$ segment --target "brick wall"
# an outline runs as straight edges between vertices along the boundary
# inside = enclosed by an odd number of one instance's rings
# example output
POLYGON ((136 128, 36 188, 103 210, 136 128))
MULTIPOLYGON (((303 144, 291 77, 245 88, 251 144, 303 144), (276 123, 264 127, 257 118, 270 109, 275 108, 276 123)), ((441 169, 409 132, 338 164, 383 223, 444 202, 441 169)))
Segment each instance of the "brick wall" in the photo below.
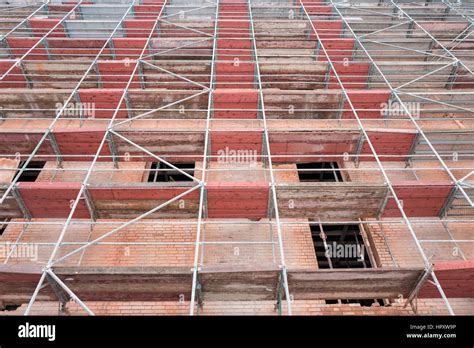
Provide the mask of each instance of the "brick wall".
MULTIPOLYGON (((194 246, 196 235, 196 220, 180 220, 182 224, 176 224, 171 220, 144 220, 144 223, 137 223, 130 225, 102 240, 101 243, 121 243, 113 245, 108 244, 94 245, 60 265, 104 266, 193 266, 194 246), (151 243, 166 243, 155 246, 151 243), (126 244, 135 242, 140 244, 126 244)), ((209 224, 201 231, 204 242, 223 242, 236 244, 205 245, 203 252, 203 265, 224 264, 243 264, 280 263, 278 240, 276 228, 268 225, 258 225, 242 220, 243 224, 228 225, 220 224, 209 224), (243 242, 257 242, 254 244, 240 244, 243 242), (268 244, 256 244, 262 242, 268 244)), ((282 233, 285 249, 286 261, 289 267, 302 268, 313 268, 317 267, 309 226, 303 223, 284 226, 282 233)), ((56 243, 62 229, 60 224, 56 225, 40 223, 30 225, 25 231, 20 224, 10 225, 0 239, 2 243, 14 243, 18 238, 20 243, 56 243)), ((120 225, 102 222, 108 222, 101 219, 101 224, 97 224, 91 228, 84 224, 74 224, 69 227, 64 238, 65 243, 84 243, 96 239, 120 225)), ((47 261, 53 249, 53 245, 39 245, 37 263, 41 264, 47 261)), ((60 246, 58 256, 63 255, 81 246, 77 244, 60 246)), ((12 257, 9 263, 31 263, 30 259, 12 257)), ((5 261, 5 256, 0 254, 0 262, 5 261)))
MULTIPOLYGON (((363 307, 358 304, 335 304, 327 305, 322 301, 293 301, 292 308, 294 315, 414 315, 410 308, 402 308, 401 304, 396 303, 390 306, 379 306, 363 307)), ((134 302, 88 302, 87 304, 91 310, 98 315, 189 315, 189 302, 144 302, 136 301, 134 302)), ((199 310, 198 315, 278 315, 278 312, 273 301, 236 301, 228 302, 212 301, 204 304, 203 308, 199 310)), ((59 308, 57 303, 49 302, 38 302, 34 304, 31 313, 33 315, 58 315, 59 308)), ((84 311, 76 303, 71 303, 67 306, 69 315, 85 315, 84 311)), ((27 305, 23 305, 18 310, 11 312, 1 312, 2 315, 21 315, 24 311, 27 305)), ((286 313, 286 306, 282 305, 282 314, 286 313)))
POLYGON ((296 164, 273 164, 274 173, 275 181, 278 183, 294 183, 299 182, 299 179, 296 164))
MULTIPOLYGON (((382 267, 394 267, 393 258, 399 267, 423 267, 423 260, 407 227, 403 224, 383 223, 382 227, 378 224, 370 224, 367 229, 374 241, 376 252, 382 263, 382 267), (390 247, 393 257, 390 254, 387 243, 390 247), (384 242, 384 235, 386 239, 388 243, 384 242)), ((422 243, 423 249, 430 262, 458 260, 462 260, 462 254, 467 259, 473 259, 474 255, 474 247, 473 243, 461 243, 456 246, 454 243, 422 243)), ((415 223, 423 219, 412 219, 412 226, 419 240, 438 239, 446 240, 451 238, 442 222, 428 224, 424 223, 415 223)), ((446 306, 442 299, 417 299, 418 313, 422 315, 445 315, 449 314, 446 306)), ((470 298, 449 298, 449 301, 455 313, 459 315, 470 315, 474 314, 474 299, 470 298)), ((446 225, 454 239, 472 239, 472 232, 474 229, 474 224, 462 223, 450 223, 446 225)))
MULTIPOLYGON (((196 224, 177 224, 170 220, 146 220, 146 223, 135 223, 102 241, 108 243, 126 243, 118 245, 101 245, 93 246, 62 262, 61 265, 104 266, 193 266, 196 224), (167 245, 139 245, 125 244, 132 243, 172 243, 167 245), (177 245, 176 242, 188 244, 177 245)), ((203 240, 209 242, 227 242, 220 245, 206 244, 200 254, 203 265, 228 264, 257 264, 272 263, 280 265, 280 258, 276 226, 271 227, 262 220, 257 224, 242 220, 232 224, 206 224, 202 231, 203 240), (256 242, 254 244, 241 244, 246 241, 256 242)), ((397 264, 402 267, 422 266, 422 259, 406 226, 402 224, 383 223, 383 234, 379 224, 369 224, 367 230, 374 243, 375 251, 383 267, 394 266, 383 235, 385 235, 397 264)), ((295 224, 283 225, 282 233, 286 264, 291 269, 303 268, 316 269, 317 264, 309 227, 306 220, 284 220, 295 224)), ((404 309, 396 302, 388 306, 363 307, 358 304, 335 304, 327 305, 322 301, 294 301, 293 313, 304 315, 413 315, 411 308, 404 309)), ((98 314, 129 314, 134 315, 159 314, 187 315, 189 308, 188 303, 164 302, 89 302, 89 307, 98 314)), ((56 242, 62 228, 61 224, 52 225, 41 220, 41 224, 32 224, 24 231, 22 225, 10 225, 0 238, 1 242, 13 242, 19 238, 20 242, 56 242)), ((272 315, 277 314, 272 301, 254 302, 208 302, 202 311, 202 315, 219 314, 259 314, 272 315)), ((67 230, 64 242, 83 242, 90 241, 119 226, 108 221, 103 221, 92 228, 84 224, 74 224, 67 230)), ((142 180, 145 163, 127 163, 120 167, 135 169, 132 174, 124 172, 94 174, 93 179, 98 181, 135 182, 142 180)), ((419 239, 449 239, 446 228, 440 222, 435 224, 413 224, 419 239)), ((424 249, 432 261, 460 259, 460 254, 454 254, 451 244, 425 244, 424 249)), ((443 301, 436 299, 424 299, 418 301, 419 314, 444 314, 446 310, 443 301)), ((277 164, 274 168, 291 170, 274 172, 277 182, 299 182, 295 164, 277 164)), ((455 239, 468 239, 474 227, 469 224, 451 223, 447 226, 455 239)), ((34 308, 33 314, 58 314, 58 303, 38 302, 34 308)), ((452 299, 453 308, 461 314, 472 313, 472 299, 452 299)), ((43 171, 39 179, 60 181, 71 178, 58 170, 54 176, 43 171)), ((38 264, 42 264, 48 259, 53 246, 39 246, 38 264)), ((211 162, 210 168, 224 169, 214 178, 233 179, 233 174, 225 173, 225 166, 211 162)), ((465 256, 471 260, 474 256, 473 243, 460 245, 465 256)), ((59 257, 73 250, 79 245, 65 245, 60 248, 59 257)), ((72 303, 68 305, 71 314, 83 314, 81 309, 72 303)), ((367 180, 363 175, 359 176, 362 171, 354 171, 351 175, 351 180, 367 180)), ((83 168, 83 163, 65 162, 66 168, 83 168)), ((31 260, 10 258, 9 263, 31 263, 31 260)), ((0 313, 6 315, 21 314, 25 305, 16 311, 0 313)), ((196 163, 196 177, 200 176, 200 163, 196 163)), ((101 164, 97 168, 112 169, 109 164, 101 164)), ((402 163, 388 163, 395 169, 402 163)), ((77 174, 76 180, 82 180, 82 174, 77 174)), ((195 222, 195 220, 181 220, 181 222, 195 222)), ((0 263, 6 258, 0 254, 0 263)), ((360 165, 372 167, 366 162, 360 165)))
MULTIPOLYGON (((418 299, 418 314, 423 315, 449 315, 446 305, 442 299, 418 299)), ((449 302, 452 307, 454 312, 458 315, 474 315, 474 298, 450 298, 449 302)))
MULTIPOLYGON (((294 301, 292 305, 293 315, 398 315, 415 315, 410 307, 403 308, 403 303, 393 303, 388 306, 375 305, 370 307, 364 307, 357 304, 326 304, 322 301, 294 301)), ((88 302, 87 306, 98 315, 189 315, 189 302, 177 302, 173 301, 153 302, 142 301, 126 302, 88 302)), ((205 303, 197 315, 279 315, 273 301, 244 301, 225 302, 216 301, 205 303)), ((417 314, 422 315, 446 315, 449 313, 442 299, 417 299, 417 314)), ((36 302, 31 311, 31 315, 59 315, 59 305, 55 302, 36 302)), ((450 303, 457 315, 473 315, 474 299, 450 299, 450 303)), ((85 315, 84 310, 71 301, 67 306, 68 315, 85 315)), ((0 315, 22 315, 27 305, 23 305, 14 311, 0 312, 0 315)), ((286 306, 282 305, 282 313, 286 313, 286 306)))
MULTIPOLYGON (((407 267, 416 266, 423 266, 422 258, 413 238, 405 224, 387 223, 383 223, 382 227, 378 224, 369 224, 368 230, 374 241, 376 251, 382 261, 382 266, 387 267, 393 265, 392 259, 389 252, 388 244, 392 253, 393 257, 398 265, 407 267)), ((441 221, 427 224, 420 222, 424 219, 412 219, 412 225, 416 235, 419 240, 451 240, 448 229, 454 239, 472 239, 472 230, 474 230, 474 224, 470 223, 449 223, 446 228, 441 221)), ((457 246, 453 243, 422 243, 423 249, 426 255, 431 262, 441 261, 462 260, 462 254, 468 259, 473 259, 474 255, 474 247, 473 243, 459 243, 457 246)))

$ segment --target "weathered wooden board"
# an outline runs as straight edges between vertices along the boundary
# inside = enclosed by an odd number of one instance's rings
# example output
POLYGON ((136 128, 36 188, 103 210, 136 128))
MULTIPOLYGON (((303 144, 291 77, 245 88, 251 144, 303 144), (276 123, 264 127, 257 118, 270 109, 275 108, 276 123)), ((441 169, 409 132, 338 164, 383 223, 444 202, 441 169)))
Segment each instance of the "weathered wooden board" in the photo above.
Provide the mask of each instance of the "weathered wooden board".
POLYGON ((339 160, 344 153, 353 154, 360 136, 359 131, 305 131, 283 132, 275 132, 273 131, 269 133, 270 151, 275 162, 300 162, 335 161, 339 160), (326 157, 318 157, 323 154, 326 157), (336 155, 332 158, 328 155, 336 155), (285 155, 280 157, 279 155, 285 155))
POLYGON ((192 283, 192 273, 190 267, 97 267, 90 268, 79 267, 55 267, 53 270, 58 277, 62 279, 65 283, 81 300, 100 301, 175 301, 184 300, 188 301, 190 298, 192 283))
MULTIPOLYGON (((135 116, 154 109, 163 108, 145 117, 146 119, 167 118, 200 118, 205 119, 207 114, 208 98, 207 94, 191 97, 196 92, 183 90, 179 91, 170 91, 166 89, 150 89, 145 90, 141 89, 128 89, 127 96, 130 116, 135 116), (178 103, 168 108, 164 107, 172 103, 178 103), (179 102, 182 98, 187 100, 179 102)), ((70 96, 70 90, 64 89, 40 88, 42 89, 5 88, 0 96, 0 105, 6 118, 13 117, 17 118, 28 117, 55 118, 56 112, 70 96)), ((81 116, 78 110, 83 110, 83 118, 111 118, 123 92, 123 88, 81 88, 78 92, 78 100, 74 99, 68 104, 62 118, 81 116), (72 115, 69 111, 71 108, 74 112, 72 115)), ((127 117, 126 106, 124 101, 116 117, 118 119, 127 117)))
MULTIPOLYGON (((204 131, 183 132, 173 131, 140 131, 120 131, 119 133, 131 141, 157 156, 161 157, 168 161, 179 162, 187 162, 197 160, 202 160, 204 151, 204 141, 205 135, 204 131)), ((118 152, 120 156, 124 156, 129 155, 131 160, 140 161, 157 161, 157 159, 141 150, 135 146, 114 135, 113 138, 118 152)), ((126 157, 121 157, 122 161, 126 157)))
MULTIPOLYGON (((147 183, 124 186, 99 185, 91 185, 89 190, 94 206, 97 217, 106 219, 113 218, 134 218, 155 208, 192 188, 196 184, 190 183, 163 183, 155 184, 147 183)), ((194 191, 173 202, 153 213, 147 216, 147 218, 196 218, 198 213, 199 203, 199 189, 194 191)))
POLYGON ((334 183, 312 183, 307 182, 299 184, 286 186, 282 185, 277 186, 277 192, 278 206, 281 217, 290 218, 319 218, 323 219, 340 218, 345 218, 352 219, 376 217, 379 212, 387 194, 387 187, 381 184, 366 184, 346 182, 334 183))
POLYGON ((173 73, 174 75, 146 64, 142 64, 145 87, 148 88, 165 88, 177 90, 201 90, 204 88, 201 85, 209 85, 209 76, 211 69, 211 64, 210 60, 194 59, 184 60, 186 59, 169 59, 165 60, 160 56, 154 56, 151 62, 154 65, 173 73), (180 75, 190 80, 202 84, 199 85, 186 81, 176 75, 180 75))
POLYGON ((306 90, 319 89, 324 89, 326 86, 326 82, 327 62, 319 62, 312 60, 308 62, 303 61, 296 64, 289 64, 288 61, 276 58, 271 58, 269 59, 259 59, 262 84, 263 88, 275 88, 288 90, 295 89, 302 89, 306 90))
MULTIPOLYGON (((190 267, 54 267, 53 271, 82 301, 174 301, 190 299, 192 283, 192 273, 190 267)), ((199 271, 198 275, 202 288, 203 300, 208 301, 275 300, 280 270, 276 265, 260 266, 203 266, 199 271)), ((19 304, 28 302, 41 277, 41 268, 36 266, 0 265, 0 300, 5 304, 19 304)), ((40 292, 38 300, 58 300, 50 287, 46 287, 40 292)))
MULTIPOLYGON (((40 89, 47 88, 71 89, 76 87, 78 83, 84 75, 90 65, 90 62, 82 60, 64 62, 52 60, 48 61, 28 61, 23 61, 24 69, 27 73, 28 80, 34 88, 40 89)), ((96 75, 92 73, 86 77, 81 85, 82 88, 98 87, 98 80, 96 75)), ((24 79, 20 71, 18 78, 24 79)))
MULTIPOLYGON (((184 300, 189 301, 192 283, 192 273, 189 267, 101 267, 55 267, 53 271, 82 301, 179 301, 184 294, 184 300)), ((7 304, 19 304, 28 302, 32 295, 41 275, 41 267, 18 265, 0 265, 0 300, 7 304)), ((41 291, 37 300, 57 300, 56 296, 49 286, 41 291)))
MULTIPOLYGON (((149 110, 161 109, 141 119, 158 118, 176 118, 180 119, 187 118, 201 118, 205 119, 207 117, 208 99, 208 94, 195 95, 196 91, 178 90, 169 90, 164 88, 158 89, 147 88, 146 90, 128 90, 128 100, 132 109, 142 109, 140 110, 131 110, 133 116, 139 115, 149 110), (165 107, 173 102, 173 106, 165 107)), ((166 85, 162 87, 168 87, 166 85)))
POLYGON ((338 118, 340 114, 338 110, 340 107, 342 95, 341 91, 324 89, 307 91, 305 90, 283 90, 269 89, 263 91, 263 96, 265 107, 266 119, 331 119, 338 118))
POLYGON ((4 89, 0 95, 0 105, 3 109, 3 113, 5 118, 13 117, 18 118, 32 118, 36 117, 40 118, 53 118, 57 115, 55 111, 60 105, 62 106, 64 102, 70 96, 70 91, 66 90, 48 89, 36 89, 10 88, 8 89, 4 89))
POLYGON ((288 275, 288 284, 290 291, 295 300, 344 299, 363 299, 386 298, 398 298, 401 294, 405 299, 411 294, 421 277, 424 270, 419 268, 373 268, 371 269, 323 269, 311 271, 312 270, 289 270, 288 275))
POLYGON ((257 266, 234 266, 223 265, 221 266, 202 266, 198 275, 202 288, 203 297, 204 301, 240 301, 269 300, 274 301, 276 298, 276 292, 278 285, 280 269, 275 265, 270 265, 266 267, 261 265, 257 266))

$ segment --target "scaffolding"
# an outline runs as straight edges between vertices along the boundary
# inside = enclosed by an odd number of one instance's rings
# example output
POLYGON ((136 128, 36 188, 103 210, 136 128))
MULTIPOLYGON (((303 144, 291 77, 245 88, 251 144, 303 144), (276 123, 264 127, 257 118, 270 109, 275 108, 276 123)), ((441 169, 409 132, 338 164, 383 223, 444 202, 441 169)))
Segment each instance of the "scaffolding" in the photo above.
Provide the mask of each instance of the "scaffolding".
POLYGON ((206 301, 274 301, 277 311, 291 315, 294 301, 352 298, 402 298, 405 306, 414 304, 421 290, 442 298, 450 315, 455 314, 448 297, 455 292, 444 274, 474 267, 470 260, 474 206, 473 74, 471 2, 368 0, 332 1, 203 0, 49 1, 25 1, 19 7, 0 4, 0 103, 1 213, 9 228, 21 227, 0 271, 12 283, 0 291, 8 303, 17 278, 30 285, 19 296, 28 303, 24 314, 29 315, 36 300, 59 300, 64 307, 70 299, 80 305, 89 316, 95 314, 86 302, 115 299, 171 300, 185 296, 191 316, 201 311, 206 301), (366 228, 377 226, 393 265, 361 270, 318 270, 294 267, 286 256, 295 252, 285 244, 286 229, 295 226, 318 226, 324 238, 324 224, 358 224, 368 240, 366 228), (121 245, 148 248, 181 248, 190 258, 183 267, 147 265, 82 267, 86 253, 121 245), (13 252, 32 239, 23 240, 30 230, 57 231, 54 241, 32 240, 45 251, 44 264, 30 269, 11 261, 13 252), (405 267, 393 253, 383 227, 392 223, 404 227, 422 261, 419 267, 405 267), (172 239, 111 241, 114 236, 137 226, 146 230, 147 226, 180 226, 194 230, 181 241, 172 239), (286 179, 297 172, 326 173, 327 169, 298 169, 295 163, 343 163, 331 169, 337 182, 304 182, 286 179), (226 252, 242 246, 249 255, 243 261, 207 262, 206 251, 226 252), (442 248, 446 244, 459 250, 454 268, 432 260, 432 245, 442 248), (421 237, 417 226, 442 225, 446 238, 421 237), (160 172, 184 176, 183 182, 155 182, 160 172), (243 234, 226 236, 214 231, 227 225, 243 234), (21 182, 22 175, 40 172, 41 181, 21 182), (110 288, 92 293, 88 285, 102 281, 110 288), (467 234, 453 234, 452 225, 467 226, 467 234), (77 229, 88 238, 74 240, 77 229), (145 285, 143 292, 132 287, 132 283, 145 285), (31 166, 38 161, 47 163, 39 169, 31 166), (347 294, 348 283, 355 289, 354 294, 347 294), (154 182, 146 182, 149 173, 154 173, 154 182), (158 162, 157 170, 147 165, 158 162))

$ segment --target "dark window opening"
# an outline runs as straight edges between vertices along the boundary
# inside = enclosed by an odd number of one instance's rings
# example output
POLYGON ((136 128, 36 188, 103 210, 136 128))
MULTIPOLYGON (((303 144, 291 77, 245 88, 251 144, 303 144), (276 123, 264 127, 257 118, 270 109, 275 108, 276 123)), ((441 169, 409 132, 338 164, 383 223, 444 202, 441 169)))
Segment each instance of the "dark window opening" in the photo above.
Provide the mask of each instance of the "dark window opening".
POLYGON ((344 225, 322 225, 322 231, 319 225, 311 225, 311 232, 319 268, 371 268, 372 266, 358 225, 354 224, 348 224, 344 225), (327 254, 323 238, 322 232, 326 237, 326 245, 328 249, 327 254))
POLYGON ((0 221, 0 235, 4 235, 3 234, 8 226, 8 224, 11 220, 11 218, 4 218, 4 219, 0 221))
MULTIPOLYGON (((30 161, 21 174, 18 179, 18 182, 35 182, 46 162, 44 161, 30 161)), ((20 168, 17 172, 17 174, 19 173, 25 162, 21 161, 19 167, 20 168)))
POLYGON ((369 299, 364 300, 358 299, 342 299, 340 300, 326 300, 325 303, 328 304, 343 304, 358 303, 363 307, 370 307, 376 304, 383 306, 385 305, 383 299, 373 299, 375 300, 369 299))
POLYGON ((341 172, 337 163, 338 162, 313 162, 311 163, 298 163, 297 167, 299 179, 302 182, 343 182, 341 172))
MULTIPOLYGON (((179 171, 161 162, 152 162, 149 173, 148 178, 148 182, 163 182, 192 181, 192 179, 179 171)), ((195 167, 195 163, 173 163, 172 165, 180 169, 193 177, 195 167)))
POLYGON ((20 306, 21 305, 4 305, 4 306, 0 308, 1 311, 13 311, 17 310, 20 306))
MULTIPOLYGON (((357 224, 321 225, 310 225, 313 243, 315 249, 318 266, 321 269, 354 268, 372 268, 372 264, 370 260, 366 246, 359 227, 357 224)), ((360 305, 369 307, 376 303, 382 306, 384 305, 383 299, 339 299, 337 300, 325 300, 326 304, 334 304, 359 303, 360 305)))

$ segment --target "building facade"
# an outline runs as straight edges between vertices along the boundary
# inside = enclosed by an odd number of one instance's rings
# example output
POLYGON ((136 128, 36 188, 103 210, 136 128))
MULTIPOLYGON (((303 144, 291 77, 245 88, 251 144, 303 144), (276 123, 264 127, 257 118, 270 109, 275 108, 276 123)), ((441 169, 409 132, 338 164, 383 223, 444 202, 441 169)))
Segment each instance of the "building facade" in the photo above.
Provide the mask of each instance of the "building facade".
POLYGON ((5 1, 0 1, 0 168, 1 192, 0 315, 44 314, 49 315, 210 315, 233 314, 266 315, 407 315, 474 314, 474 97, 472 15, 474 5, 471 1, 305 0, 145 0, 5 1))

